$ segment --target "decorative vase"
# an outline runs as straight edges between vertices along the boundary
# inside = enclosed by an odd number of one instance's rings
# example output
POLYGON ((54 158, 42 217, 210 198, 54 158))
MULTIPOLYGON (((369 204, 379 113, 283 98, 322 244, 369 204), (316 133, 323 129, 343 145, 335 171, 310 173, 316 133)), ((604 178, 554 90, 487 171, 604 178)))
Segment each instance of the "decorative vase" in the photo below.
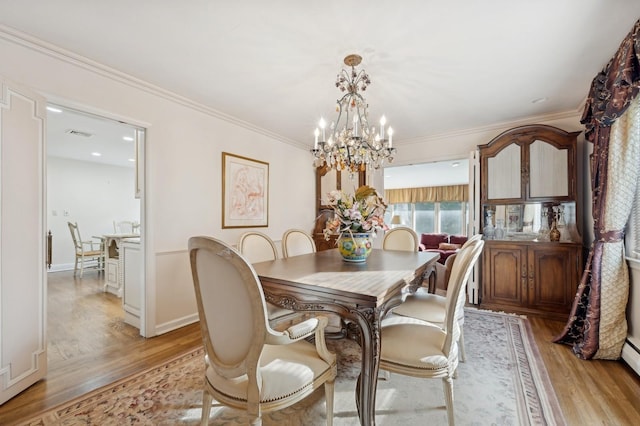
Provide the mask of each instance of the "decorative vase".
POLYGON ((489 240, 490 240, 494 239, 495 231, 493 224, 492 216, 492 212, 493 211, 489 210, 486 212, 486 216, 485 225, 483 229, 483 233, 484 239, 489 240))
POLYGON ((500 240, 505 238, 504 220, 502 219, 496 219, 496 227, 494 233, 494 235, 495 239, 500 240))
POLYGON ((343 258, 344 261, 351 262, 364 262, 372 251, 371 233, 342 232, 337 240, 338 249, 343 258))
POLYGON ((550 241, 555 242, 559 241, 561 236, 561 234, 557 227, 556 221, 554 220, 552 228, 549 233, 549 237, 550 241))

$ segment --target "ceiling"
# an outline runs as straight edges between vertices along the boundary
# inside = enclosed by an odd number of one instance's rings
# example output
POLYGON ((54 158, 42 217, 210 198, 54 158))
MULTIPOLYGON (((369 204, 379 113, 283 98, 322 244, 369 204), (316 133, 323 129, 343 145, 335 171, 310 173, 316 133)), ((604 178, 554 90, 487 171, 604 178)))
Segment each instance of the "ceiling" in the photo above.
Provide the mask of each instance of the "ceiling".
POLYGON ((326 0, 319 2, 245 0, 241 2, 206 0, 175 1, 153 0, 93 2, 78 0, 0 0, 0 23, 6 30, 22 32, 170 91, 266 131, 287 142, 312 147, 314 130, 321 116, 330 121, 335 118, 335 102, 341 95, 334 82, 345 56, 354 52, 364 57, 360 67, 369 73, 372 82, 365 94, 373 121, 384 114, 394 130, 394 142, 397 147, 438 135, 534 117, 580 110, 593 77, 606 64, 640 15, 640 0, 582 0, 490 1, 462 0, 455 2, 416 0, 391 3, 380 0, 326 0))
POLYGON ((127 124, 51 104, 47 108, 47 155, 51 156, 132 168, 135 166, 135 148, 136 128, 127 124))

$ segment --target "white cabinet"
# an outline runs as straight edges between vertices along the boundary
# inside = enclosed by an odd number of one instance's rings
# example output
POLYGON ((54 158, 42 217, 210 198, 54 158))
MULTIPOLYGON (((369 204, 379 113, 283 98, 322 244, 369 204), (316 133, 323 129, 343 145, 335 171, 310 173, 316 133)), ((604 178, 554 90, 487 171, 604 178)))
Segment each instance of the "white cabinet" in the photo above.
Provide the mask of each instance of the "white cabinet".
POLYGON ((141 324, 140 318, 141 316, 142 298, 142 287, 143 271, 142 267, 143 263, 139 240, 135 241, 127 241, 123 242, 120 252, 123 266, 123 306, 125 314, 125 322, 139 329, 141 324))
POLYGON ((104 241, 105 263, 106 272, 105 277, 104 291, 117 295, 119 297, 123 296, 124 269, 123 264, 123 259, 120 251, 122 246, 125 241, 139 241, 139 234, 106 234, 102 236, 104 241))

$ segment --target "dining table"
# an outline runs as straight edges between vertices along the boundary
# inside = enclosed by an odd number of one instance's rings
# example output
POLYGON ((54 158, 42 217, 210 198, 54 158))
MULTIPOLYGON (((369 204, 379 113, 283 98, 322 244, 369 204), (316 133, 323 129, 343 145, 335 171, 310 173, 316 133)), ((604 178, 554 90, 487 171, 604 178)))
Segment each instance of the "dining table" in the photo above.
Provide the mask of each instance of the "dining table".
POLYGON ((375 403, 381 344, 381 319, 393 308, 399 305, 407 294, 416 290, 432 273, 439 256, 437 252, 416 252, 373 249, 366 261, 357 263, 344 261, 336 248, 312 253, 252 264, 261 282, 266 301, 281 307, 296 311, 335 313, 347 323, 355 325, 355 332, 347 335, 359 343, 361 350, 361 369, 356 385, 356 405, 361 425, 375 425, 375 403))

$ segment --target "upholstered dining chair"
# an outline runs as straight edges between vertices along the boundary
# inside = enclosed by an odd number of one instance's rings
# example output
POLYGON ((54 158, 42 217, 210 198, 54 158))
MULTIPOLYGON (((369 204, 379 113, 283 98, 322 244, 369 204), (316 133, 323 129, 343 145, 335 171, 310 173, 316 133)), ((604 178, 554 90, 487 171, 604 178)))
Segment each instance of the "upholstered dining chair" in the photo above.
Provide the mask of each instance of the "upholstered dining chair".
MULTIPOLYGON (((276 260, 278 256, 277 248, 273 240, 266 234, 256 231, 249 231, 242 234, 239 239, 237 246, 238 251, 251 263, 255 263, 272 260, 276 260)), ((290 310, 282 308, 267 302, 268 318, 269 318, 271 327, 280 330, 289 326, 294 322, 302 321, 306 315, 290 310)))
POLYGON ((299 229, 289 229, 284 232, 282 239, 282 252, 284 258, 303 254, 314 253, 316 252, 316 246, 312 237, 304 231, 299 229))
POLYGON ((78 263, 80 266, 80 278, 83 278, 83 272, 86 267, 84 262, 91 261, 95 261, 95 268, 99 271, 104 270, 104 251, 101 242, 91 240, 83 241, 81 237, 77 222, 74 223, 68 222, 68 226, 73 240, 75 254, 74 275, 75 277, 78 269, 78 263))
POLYGON ((383 237, 382 246, 384 250, 395 250, 412 251, 417 252, 419 245, 419 238, 415 231, 408 227, 396 227, 386 231, 383 237))
POLYGON ((208 423, 213 398, 222 404, 246 411, 250 417, 250 425, 262 425, 261 414, 288 407, 310 395, 314 390, 323 385, 325 390, 327 425, 331 426, 333 421, 334 383, 337 371, 336 356, 327 349, 323 333, 328 320, 321 316, 310 318, 281 332, 275 331, 269 326, 266 304, 261 285, 255 271, 246 258, 224 242, 208 237, 191 237, 188 243, 192 274, 205 352, 205 386, 201 422, 202 426, 208 423), (304 339, 314 337, 314 344, 304 339))
MULTIPOLYGON (((393 310, 393 314, 408 317, 414 318, 432 323, 439 326, 443 325, 445 321, 447 302, 448 297, 430 293, 421 287, 415 293, 407 295, 405 301, 393 310)), ((464 363, 466 356, 464 342, 463 323, 464 325, 464 309, 459 312, 458 322, 460 330, 460 335, 458 343, 460 355, 460 360, 464 363)), ((451 279, 451 274, 460 252, 449 257, 445 263, 445 267, 450 269, 444 271, 447 282, 446 291, 448 296, 451 279)), ((484 244, 481 233, 470 237, 460 250, 476 245, 480 242, 484 244)), ((466 281, 463 285, 463 294, 466 294, 466 281)))
POLYGON ((460 250, 454 263, 447 295, 444 322, 442 328, 414 318, 392 315, 382 320, 381 339, 380 369, 388 372, 420 378, 442 378, 449 426, 455 424, 454 416, 453 379, 457 375, 458 357, 458 343, 460 331, 458 319, 465 303, 464 287, 481 252, 485 241, 481 240, 460 250))
POLYGON ((278 258, 278 253, 277 248, 273 240, 267 235, 261 232, 255 231, 250 231, 242 234, 239 239, 237 246, 239 252, 248 259, 250 263, 256 263, 270 260, 274 260, 278 258))

